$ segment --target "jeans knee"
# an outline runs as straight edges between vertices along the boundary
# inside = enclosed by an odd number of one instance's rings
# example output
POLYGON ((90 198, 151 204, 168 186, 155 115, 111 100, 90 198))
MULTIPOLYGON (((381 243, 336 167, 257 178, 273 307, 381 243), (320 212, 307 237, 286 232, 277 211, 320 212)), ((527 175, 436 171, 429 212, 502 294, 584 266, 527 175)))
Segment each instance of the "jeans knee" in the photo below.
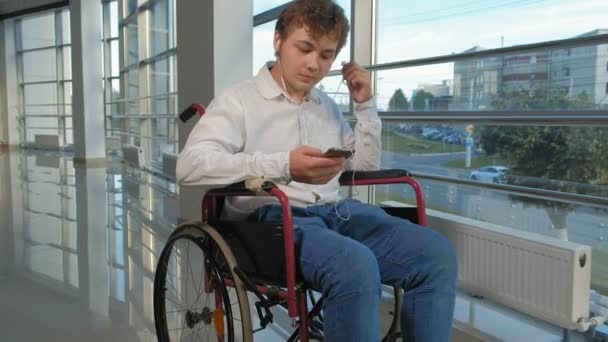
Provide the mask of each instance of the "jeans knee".
POLYGON ((435 273, 445 280, 455 281, 457 276, 457 257, 456 252, 451 242, 444 236, 438 233, 436 238, 432 241, 434 242, 428 245, 425 253, 425 257, 428 258, 431 265, 431 273, 435 273))
POLYGON ((327 281, 325 287, 330 286, 333 297, 348 297, 358 295, 380 295, 380 273, 377 259, 370 249, 360 244, 356 244, 348 247, 341 251, 327 263, 331 264, 325 269, 328 273, 326 277, 327 281))

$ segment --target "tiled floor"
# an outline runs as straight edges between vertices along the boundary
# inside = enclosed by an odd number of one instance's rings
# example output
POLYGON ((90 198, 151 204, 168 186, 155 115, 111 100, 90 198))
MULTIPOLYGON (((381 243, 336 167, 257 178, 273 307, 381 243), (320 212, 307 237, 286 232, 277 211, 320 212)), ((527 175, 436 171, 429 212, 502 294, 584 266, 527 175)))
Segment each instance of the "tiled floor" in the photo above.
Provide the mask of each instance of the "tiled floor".
MULTIPOLYGON (((0 152, 0 309, 0 341, 155 341, 153 303, 153 279, 158 256, 177 219, 178 202, 174 184, 150 175, 131 171, 118 162, 99 168, 75 167, 70 157, 60 157, 50 152, 0 152)), ((527 323, 512 319, 514 313, 459 295, 453 341, 560 341, 560 330, 538 322, 527 323)), ((268 329, 256 336, 256 341, 282 341, 284 336, 276 332, 289 327, 289 319, 277 317, 277 330, 268 329)), ((385 299, 383 322, 387 322, 391 299, 389 295, 385 299)))

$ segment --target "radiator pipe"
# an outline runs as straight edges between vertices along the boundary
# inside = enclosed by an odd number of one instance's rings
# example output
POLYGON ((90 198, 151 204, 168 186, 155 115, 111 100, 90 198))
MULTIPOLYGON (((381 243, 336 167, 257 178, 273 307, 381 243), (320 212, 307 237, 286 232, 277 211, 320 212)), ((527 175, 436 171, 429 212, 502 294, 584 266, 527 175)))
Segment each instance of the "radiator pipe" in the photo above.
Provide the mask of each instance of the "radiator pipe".
POLYGON ((577 331, 581 332, 585 332, 589 330, 591 327, 595 327, 601 325, 605 322, 606 322, 607 318, 606 316, 594 316, 596 317, 588 318, 581 318, 579 319, 577 327, 577 331))

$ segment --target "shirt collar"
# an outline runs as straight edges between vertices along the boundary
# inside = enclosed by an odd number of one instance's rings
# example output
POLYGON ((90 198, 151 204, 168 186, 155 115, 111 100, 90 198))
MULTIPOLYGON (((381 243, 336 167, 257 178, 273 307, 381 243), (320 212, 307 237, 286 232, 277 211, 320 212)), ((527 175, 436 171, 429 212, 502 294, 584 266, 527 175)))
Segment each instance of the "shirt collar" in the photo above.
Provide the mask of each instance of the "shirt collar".
MULTIPOLYGON (((273 78, 270 72, 270 68, 274 66, 275 62, 270 61, 270 62, 265 63, 259 71, 255 78, 255 82, 257 87, 261 94, 265 99, 273 99, 278 97, 282 95, 286 98, 289 98, 285 92, 277 83, 273 78)), ((317 104, 321 104, 321 96, 320 92, 317 88, 313 88, 305 97, 304 100, 314 100, 317 104)))

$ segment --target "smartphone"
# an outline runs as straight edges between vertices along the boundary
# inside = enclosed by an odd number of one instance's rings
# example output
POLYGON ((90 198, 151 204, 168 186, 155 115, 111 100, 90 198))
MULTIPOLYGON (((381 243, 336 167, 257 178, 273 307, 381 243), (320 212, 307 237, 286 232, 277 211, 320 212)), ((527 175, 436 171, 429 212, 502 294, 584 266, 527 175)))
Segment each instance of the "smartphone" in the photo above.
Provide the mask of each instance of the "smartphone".
POLYGON ((323 155, 323 157, 343 157, 347 159, 351 157, 354 152, 354 150, 349 149, 333 148, 329 148, 323 155))

